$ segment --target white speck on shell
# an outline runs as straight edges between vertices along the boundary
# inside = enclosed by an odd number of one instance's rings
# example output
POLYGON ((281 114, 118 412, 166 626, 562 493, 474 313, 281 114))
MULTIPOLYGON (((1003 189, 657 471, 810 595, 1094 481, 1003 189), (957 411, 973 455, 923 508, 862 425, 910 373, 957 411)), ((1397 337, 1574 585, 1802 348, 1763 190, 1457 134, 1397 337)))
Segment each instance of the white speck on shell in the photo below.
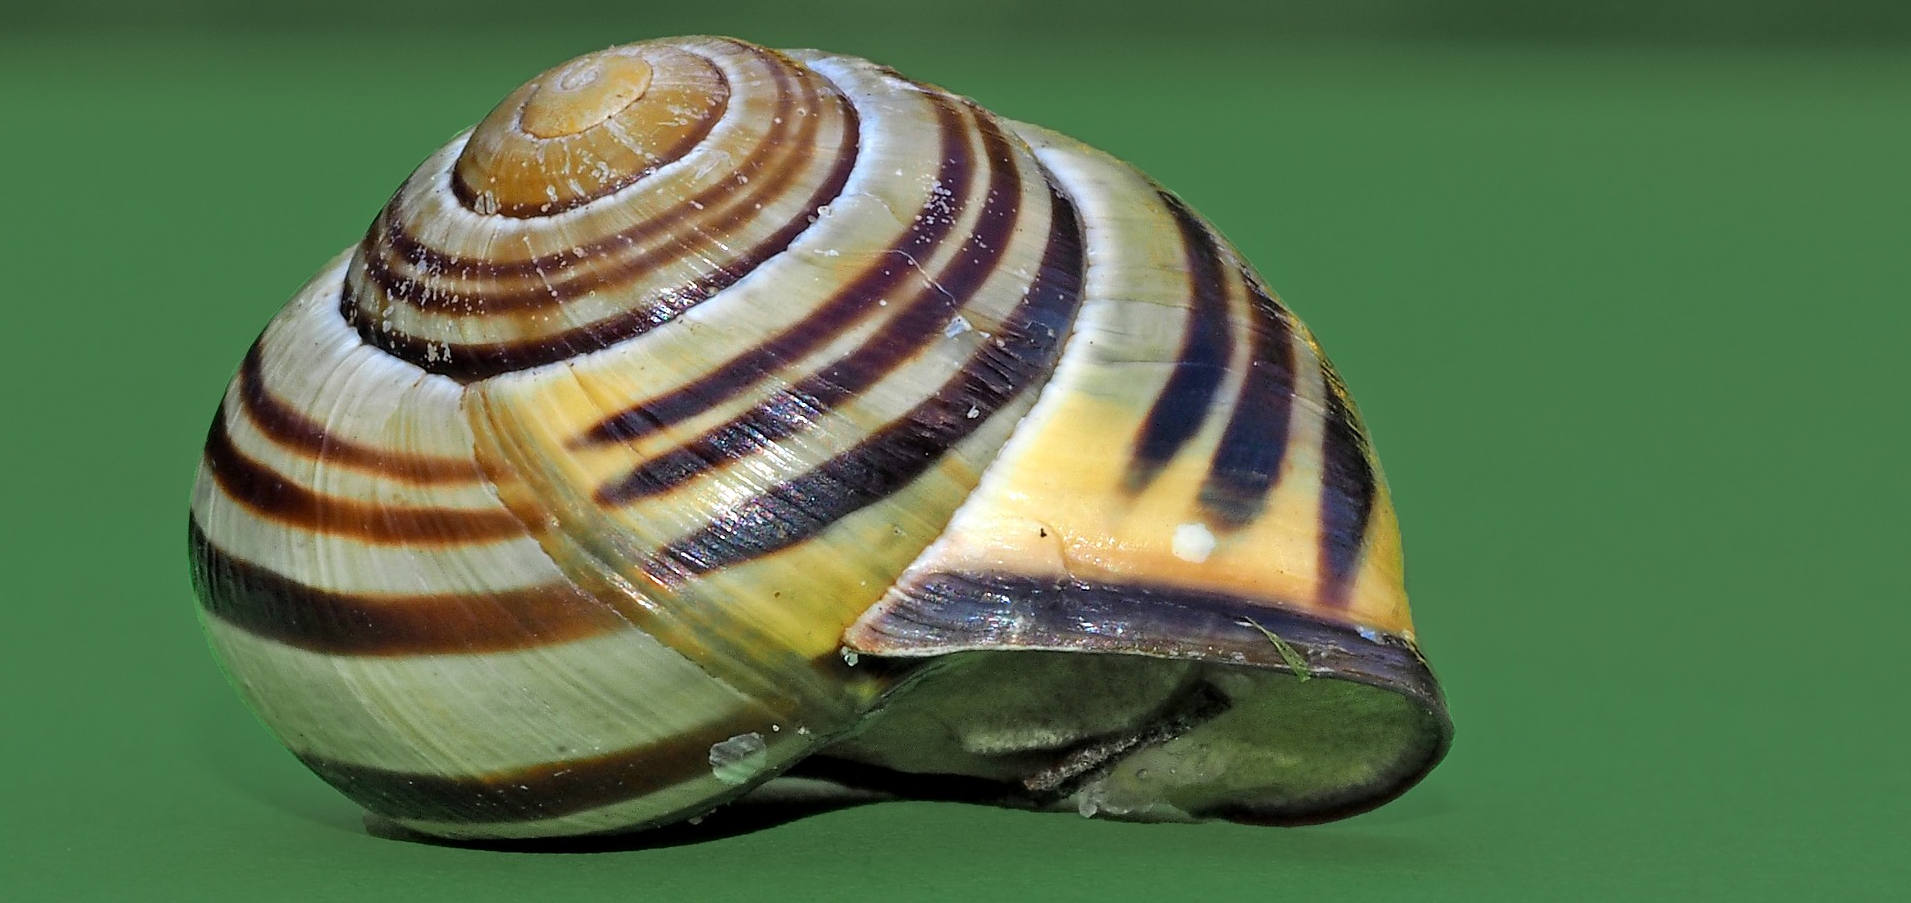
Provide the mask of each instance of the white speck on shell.
POLYGON ((763 769, 767 762, 766 743, 759 732, 747 732, 714 744, 709 748, 708 759, 714 776, 724 784, 739 785, 747 783, 763 769))
POLYGON ((1216 544, 1216 539, 1210 530, 1202 524, 1190 522, 1177 526, 1174 532, 1171 548, 1174 555, 1182 560, 1194 563, 1204 563, 1211 554, 1216 544))
POLYGON ((859 660, 859 656, 857 652, 846 647, 842 647, 839 651, 843 659, 848 666, 852 667, 856 666, 859 660))

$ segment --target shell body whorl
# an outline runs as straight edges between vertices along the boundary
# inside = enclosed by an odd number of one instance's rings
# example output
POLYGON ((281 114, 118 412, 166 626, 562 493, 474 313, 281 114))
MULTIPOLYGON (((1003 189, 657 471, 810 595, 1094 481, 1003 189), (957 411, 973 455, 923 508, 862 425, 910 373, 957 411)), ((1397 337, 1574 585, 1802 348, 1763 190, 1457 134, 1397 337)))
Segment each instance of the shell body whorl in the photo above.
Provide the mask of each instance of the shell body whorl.
POLYGON ((250 704, 304 763, 370 810, 427 833, 478 838, 575 834, 662 823, 702 812, 794 766, 848 784, 927 774, 999 783, 1003 802, 1157 819, 1307 820, 1372 805, 1405 788, 1438 759, 1450 730, 1438 689, 1411 638, 1393 507, 1352 402, 1311 336, 1219 235, 1179 200, 1111 157, 870 63, 812 51, 780 53, 726 38, 684 38, 611 48, 545 72, 420 166, 354 247, 304 287, 249 351, 214 422, 192 502, 193 570, 212 644, 250 704))

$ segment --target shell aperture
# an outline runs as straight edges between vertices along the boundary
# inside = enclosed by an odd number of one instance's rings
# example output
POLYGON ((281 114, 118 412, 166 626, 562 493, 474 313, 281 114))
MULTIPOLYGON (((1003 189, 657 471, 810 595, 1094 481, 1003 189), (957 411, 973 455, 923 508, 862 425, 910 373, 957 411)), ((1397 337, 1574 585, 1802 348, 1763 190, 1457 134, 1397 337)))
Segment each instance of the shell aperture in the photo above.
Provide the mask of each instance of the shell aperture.
POLYGON ((1412 639, 1392 503, 1351 399, 1311 335, 1216 231, 1174 196, 1110 156, 863 60, 812 51, 777 52, 728 38, 678 38, 610 48, 544 72, 419 166, 356 245, 304 286, 249 350, 212 426, 194 495, 189 544, 210 642, 249 703, 302 762, 373 813, 446 837, 529 837, 620 830, 694 817, 784 773, 869 789, 1151 820, 1307 821, 1362 810, 1405 790, 1440 758, 1451 731, 1437 684, 1412 639))

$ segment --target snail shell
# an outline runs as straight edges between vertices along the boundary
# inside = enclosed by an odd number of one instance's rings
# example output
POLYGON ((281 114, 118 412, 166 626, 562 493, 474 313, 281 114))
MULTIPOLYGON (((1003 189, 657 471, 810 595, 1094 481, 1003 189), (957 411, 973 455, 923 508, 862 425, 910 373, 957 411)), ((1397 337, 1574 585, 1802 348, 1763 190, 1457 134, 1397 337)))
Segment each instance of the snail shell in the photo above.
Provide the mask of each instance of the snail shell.
POLYGON ((611 48, 544 72, 419 166, 356 247, 321 269, 247 353, 211 429, 193 498, 189 549, 210 642, 249 703, 306 766, 368 809, 422 832, 454 837, 521 837, 617 830, 693 817, 784 772, 880 789, 1144 820, 1318 821, 1379 804, 1418 780, 1443 753, 1451 731, 1439 689, 1412 639, 1394 510, 1354 406, 1313 337, 1215 231, 1178 199, 1112 157, 860 59, 693 37, 611 48))

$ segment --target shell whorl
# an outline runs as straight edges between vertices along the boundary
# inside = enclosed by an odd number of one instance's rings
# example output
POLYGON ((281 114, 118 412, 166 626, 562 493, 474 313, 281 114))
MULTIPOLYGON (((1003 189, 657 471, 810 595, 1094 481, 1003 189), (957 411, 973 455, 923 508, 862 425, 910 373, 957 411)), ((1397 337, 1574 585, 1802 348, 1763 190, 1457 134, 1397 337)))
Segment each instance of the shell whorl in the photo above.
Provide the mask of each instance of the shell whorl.
POLYGON ((544 216, 581 206, 624 187, 686 153, 703 138, 723 113, 730 91, 721 70, 698 56, 658 52, 663 58, 655 66, 632 48, 616 48, 570 61, 535 78, 508 97, 473 130, 457 160, 450 186, 467 208, 514 217, 544 216))
POLYGON ((728 287, 789 246, 824 205, 841 193, 855 162, 859 127, 854 109, 833 84, 777 53, 737 42, 713 41, 622 46, 580 58, 543 74, 512 94, 476 128, 426 161, 391 201, 356 253, 341 308, 366 342, 432 372, 468 381, 561 361, 641 335, 728 287))
MULTIPOLYGON (((193 500, 193 567, 213 643, 255 708, 305 763, 370 809, 425 831, 464 837, 577 833, 665 821, 707 809, 846 733, 893 683, 893 670, 851 667, 843 651, 897 658, 989 649, 1072 649, 1289 667, 1257 633, 1265 625, 1314 642, 1321 671, 1392 690, 1442 724, 1438 691, 1412 644, 1391 504, 1354 408, 1311 336, 1205 221, 1138 173, 1108 156, 859 59, 696 37, 609 48, 542 73, 418 167, 354 249, 315 276, 253 346, 216 417, 193 500), (1141 602, 1134 617, 1109 613, 1119 599, 1141 602)), ((1394 788, 1438 751, 1407 750, 1374 785, 1394 788)))

